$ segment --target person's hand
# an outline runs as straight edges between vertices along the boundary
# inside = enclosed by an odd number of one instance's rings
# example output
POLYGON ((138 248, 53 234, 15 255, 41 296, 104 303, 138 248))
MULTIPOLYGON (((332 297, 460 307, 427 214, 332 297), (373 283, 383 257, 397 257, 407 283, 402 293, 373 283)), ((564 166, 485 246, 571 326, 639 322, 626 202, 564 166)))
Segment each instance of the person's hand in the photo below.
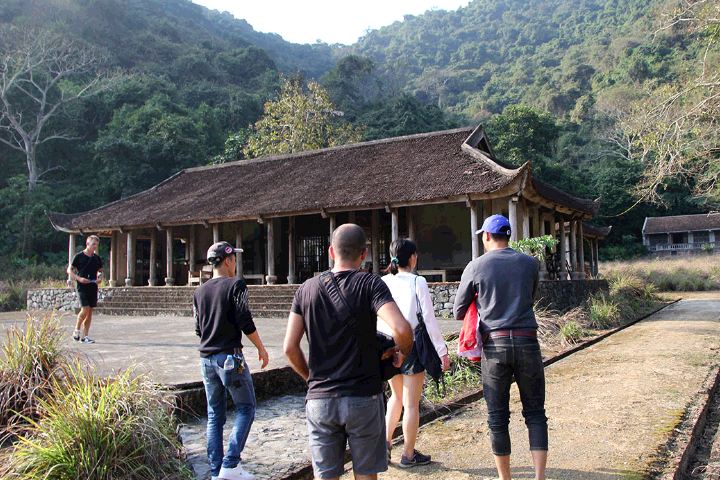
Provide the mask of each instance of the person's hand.
POLYGON ((261 363, 261 369, 263 369, 268 365, 269 361, 269 356, 267 350, 263 348, 263 349, 258 350, 258 359, 261 363))
POLYGON ((88 284, 92 282, 90 280, 83 277, 77 277, 76 279, 78 283, 83 284, 88 284))
POLYGON ((381 360, 385 360, 391 357, 393 357, 397 349, 397 347, 392 347, 386 350, 385 350, 381 356, 381 360))
POLYGON ((403 354, 399 348, 397 346, 394 356, 393 360, 393 364, 396 368, 400 368, 404 362, 406 355, 403 354))
POLYGON ((442 371, 444 372, 448 370, 450 366, 450 361, 449 356, 450 355, 446 354, 445 355, 441 357, 442 367, 442 371))

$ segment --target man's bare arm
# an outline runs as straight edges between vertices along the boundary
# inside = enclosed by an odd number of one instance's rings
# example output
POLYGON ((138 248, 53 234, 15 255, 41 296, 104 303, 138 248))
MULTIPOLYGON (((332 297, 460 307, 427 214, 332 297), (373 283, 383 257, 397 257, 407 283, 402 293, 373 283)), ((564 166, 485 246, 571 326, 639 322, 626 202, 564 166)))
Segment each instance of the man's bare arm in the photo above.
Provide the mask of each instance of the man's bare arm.
POLYGON ((306 358, 300 346, 300 343, 304 334, 304 328, 303 317, 295 313, 291 312, 289 315, 287 328, 283 346, 283 349, 290 365, 296 373, 302 377, 307 382, 309 375, 309 370, 306 358))
POLYGON ((269 356, 267 351, 261 339, 260 338, 259 334, 256 330, 252 333, 245 336, 254 344, 258 351, 258 359, 261 363, 261 368, 265 368, 269 361, 269 356))
POLYGON ((411 350, 413 342, 413 333, 409 323, 404 317, 395 302, 387 302, 377 312, 379 317, 389 326, 393 333, 393 339, 403 355, 407 356, 411 350))

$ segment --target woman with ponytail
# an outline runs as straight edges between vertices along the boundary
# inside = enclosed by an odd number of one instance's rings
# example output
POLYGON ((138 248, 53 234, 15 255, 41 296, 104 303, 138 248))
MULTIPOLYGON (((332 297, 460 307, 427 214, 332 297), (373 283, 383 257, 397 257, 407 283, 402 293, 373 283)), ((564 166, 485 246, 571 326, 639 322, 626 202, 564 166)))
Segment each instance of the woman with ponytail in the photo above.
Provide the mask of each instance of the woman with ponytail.
MULTIPOLYGON (((390 248, 391 262, 383 279, 388 286, 399 308, 414 330, 418 325, 417 314, 419 305, 425 325, 441 361, 443 370, 449 368, 448 350, 435 317, 433 304, 425 278, 413 273, 417 264, 417 248, 415 243, 408 239, 399 239, 392 242, 390 248)), ((386 423, 388 458, 390 458, 392 435, 404 409, 402 426, 404 439, 404 447, 399 467, 406 468, 430 463, 431 457, 415 450, 415 446, 419 424, 419 405, 425 378, 425 369, 419 359, 414 345, 413 349, 402 365, 400 374, 390 379, 391 396, 387 403, 386 423)), ((389 327, 378 318, 378 330, 384 333, 390 334, 389 327)))

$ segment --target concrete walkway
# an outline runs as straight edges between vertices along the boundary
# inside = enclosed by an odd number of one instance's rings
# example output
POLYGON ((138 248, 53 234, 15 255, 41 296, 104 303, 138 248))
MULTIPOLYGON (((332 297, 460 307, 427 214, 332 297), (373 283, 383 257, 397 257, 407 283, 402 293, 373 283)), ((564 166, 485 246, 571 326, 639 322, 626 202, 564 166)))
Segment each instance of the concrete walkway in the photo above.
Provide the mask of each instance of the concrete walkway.
MULTIPOLYGON (((682 301, 621 332, 585 350, 578 352, 546 369, 550 446, 548 479, 606 480, 643 478, 687 408, 693 401, 708 376, 717 372, 720 361, 720 295, 716 294, 711 298, 682 301)), ((382 479, 484 479, 496 477, 489 441, 485 403, 481 401, 451 418, 438 420, 422 428, 417 445, 418 450, 433 456, 434 464, 408 471, 392 466, 382 479)), ((513 387, 511 407, 512 467, 515 478, 533 478, 526 431, 522 418, 517 388, 513 387)), ((393 461, 399 461, 400 448, 393 449, 393 461)))
MULTIPOLYGON (((156 382, 166 385, 178 385, 202 381, 199 370, 197 348, 199 341, 194 332, 194 320, 189 317, 167 316, 128 316, 94 315, 89 336, 96 340, 96 344, 79 344, 71 339, 76 316, 66 313, 58 313, 61 325, 67 332, 67 347, 84 354, 95 363, 101 373, 108 374, 135 364, 140 371, 148 373, 156 382)), ((288 319, 266 318, 255 318, 256 325, 270 356, 270 362, 267 369, 283 368, 288 365, 281 349, 288 319)), ((28 312, 0 312, 0 335, 4 339, 3 330, 11 325, 18 325, 25 321, 28 312)), ((260 366, 254 346, 247 339, 243 339, 247 361, 253 372, 259 371, 260 366)), ((462 324, 453 320, 439 320, 443 333, 457 332, 462 324)), ((37 315, 50 315, 50 312, 36 312, 37 315)))

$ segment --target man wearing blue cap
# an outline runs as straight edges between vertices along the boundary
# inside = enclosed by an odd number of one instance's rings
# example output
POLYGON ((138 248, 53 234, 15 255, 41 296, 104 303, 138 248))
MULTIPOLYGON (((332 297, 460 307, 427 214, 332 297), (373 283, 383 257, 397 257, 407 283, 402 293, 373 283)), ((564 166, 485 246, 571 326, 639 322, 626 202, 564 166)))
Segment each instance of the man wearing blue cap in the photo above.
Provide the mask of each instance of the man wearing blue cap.
POLYGON ((544 406, 545 396, 545 379, 541 353, 537 338, 537 324, 533 310, 533 303, 539 280, 539 263, 535 258, 508 248, 511 229, 509 221, 503 215, 492 215, 485 220, 481 228, 474 234, 481 235, 485 251, 484 255, 470 262, 463 272, 454 305, 455 319, 462 320, 470 304, 476 300, 478 313, 478 336, 483 342, 482 365, 482 378, 484 394, 488 410, 488 424, 490 431, 491 445, 500 480, 509 480, 511 445, 508 426, 510 415, 509 405, 510 389, 513 378, 517 382, 529 435, 529 443, 537 480, 545 480, 548 444, 548 432, 544 406))

